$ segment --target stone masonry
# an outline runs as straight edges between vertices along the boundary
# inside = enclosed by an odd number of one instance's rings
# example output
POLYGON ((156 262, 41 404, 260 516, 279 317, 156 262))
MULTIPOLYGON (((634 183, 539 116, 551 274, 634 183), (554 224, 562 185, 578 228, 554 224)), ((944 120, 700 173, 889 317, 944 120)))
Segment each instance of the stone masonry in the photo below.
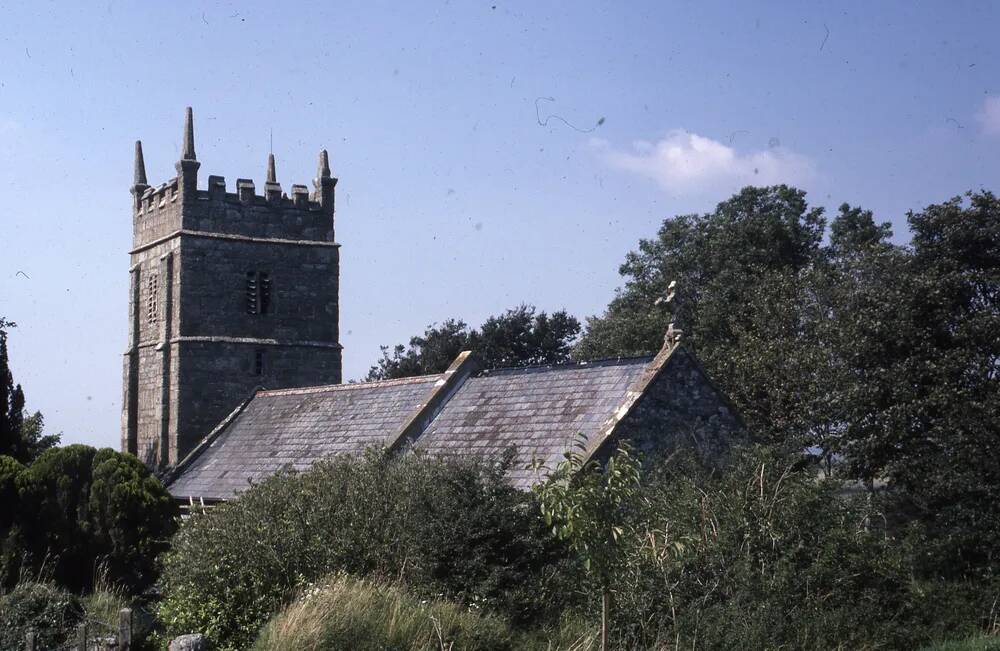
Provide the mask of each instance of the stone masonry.
POLYGON ((198 189, 192 113, 187 108, 183 150, 176 177, 155 188, 147 184, 141 143, 137 142, 133 194, 133 245, 130 255, 129 344, 124 356, 122 447, 156 469, 175 464, 258 387, 289 388, 342 382, 342 355, 339 340, 339 245, 334 242, 334 191, 337 179, 331 176, 327 153, 322 151, 312 194, 303 185, 292 185, 290 198, 276 181, 273 155, 269 157, 263 196, 257 194, 252 180, 238 179, 235 193, 228 192, 223 176, 208 176, 207 190, 198 189))

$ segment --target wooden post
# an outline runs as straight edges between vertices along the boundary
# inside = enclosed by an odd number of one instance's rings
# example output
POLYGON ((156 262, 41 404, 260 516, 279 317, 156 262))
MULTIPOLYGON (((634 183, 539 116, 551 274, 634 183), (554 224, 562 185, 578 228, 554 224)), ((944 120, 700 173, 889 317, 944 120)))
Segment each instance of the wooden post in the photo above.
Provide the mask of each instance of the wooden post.
POLYGON ((36 633, 33 631, 28 631, 26 638, 25 651, 37 651, 36 637, 36 633))
POLYGON ((610 591, 607 587, 602 590, 602 608, 601 631, 601 651, 608 651, 608 633, 609 617, 610 591))
POLYGON ((130 651, 132 639, 132 611, 128 607, 120 610, 119 617, 118 651, 130 651))
POLYGON ((85 622, 80 624, 77 629, 77 651, 88 651, 87 646, 88 642, 87 635, 87 626, 85 622))

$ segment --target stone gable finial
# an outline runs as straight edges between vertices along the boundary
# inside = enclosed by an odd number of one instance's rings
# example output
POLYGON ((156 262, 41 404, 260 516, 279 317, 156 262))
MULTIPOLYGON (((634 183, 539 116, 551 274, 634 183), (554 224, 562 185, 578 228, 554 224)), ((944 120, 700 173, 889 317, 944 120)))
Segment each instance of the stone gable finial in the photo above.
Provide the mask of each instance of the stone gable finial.
POLYGON ((187 107, 185 116, 184 135, 182 155, 182 160, 196 160, 194 144, 193 115, 192 107, 187 107))
POLYGON ((145 168, 141 141, 137 140, 135 144, 134 178, 133 187, 148 186, 145 168))
MULTIPOLYGON (((669 284, 665 295, 656 299, 655 305, 665 304, 671 307, 676 316, 676 307, 675 302, 677 287, 677 280, 672 280, 669 284)), ((664 340, 666 345, 672 347, 678 344, 684 331, 674 328, 674 324, 672 321, 668 326, 664 340)))

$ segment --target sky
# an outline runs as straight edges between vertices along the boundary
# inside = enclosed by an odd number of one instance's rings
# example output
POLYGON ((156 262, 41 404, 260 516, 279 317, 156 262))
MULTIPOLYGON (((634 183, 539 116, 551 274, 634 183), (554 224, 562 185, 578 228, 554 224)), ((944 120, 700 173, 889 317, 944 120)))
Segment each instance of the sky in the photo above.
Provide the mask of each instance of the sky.
POLYGON ((3 3, 0 12, 0 315, 18 323, 9 340, 12 371, 25 390, 29 409, 43 412, 48 432, 62 432, 63 442, 118 447, 127 310, 133 141, 142 139, 149 182, 156 186, 175 175, 185 106, 193 106, 201 188, 210 173, 263 184, 269 147, 274 147, 279 182, 310 184, 320 148, 328 148, 337 186, 336 230, 341 249, 341 325, 345 379, 360 379, 379 356, 379 345, 405 342, 430 324, 457 317, 473 325, 520 303, 587 316, 601 313, 622 281, 616 270, 626 254, 673 215, 710 210, 743 185, 786 182, 807 190, 809 201, 832 212, 843 202, 866 207, 894 225, 896 241, 907 242, 906 213, 971 190, 1000 188, 1000 5, 994 3, 874 3, 584 2, 236 3, 3 3))

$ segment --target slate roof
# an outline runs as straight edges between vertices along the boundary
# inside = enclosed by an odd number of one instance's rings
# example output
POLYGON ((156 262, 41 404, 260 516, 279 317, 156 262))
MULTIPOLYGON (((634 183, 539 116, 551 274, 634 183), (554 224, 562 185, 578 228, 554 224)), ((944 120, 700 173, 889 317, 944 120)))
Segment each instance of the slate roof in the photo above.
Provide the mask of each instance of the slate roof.
POLYGON ((334 454, 363 452, 367 447, 380 446, 419 407, 433 386, 442 378, 440 374, 369 383, 335 385, 311 388, 259 391, 228 424, 223 424, 181 464, 169 486, 170 493, 179 498, 227 499, 247 488, 249 480, 260 480, 284 468, 305 469, 322 458, 334 454))
POLYGON ((643 389, 643 381, 670 356, 662 352, 657 356, 539 367, 477 371, 476 362, 463 353, 446 373, 398 380, 259 392, 219 427, 176 468, 167 486, 176 499, 228 499, 248 487, 248 480, 260 480, 286 467, 303 470, 327 455, 358 454, 371 447, 385 446, 392 452, 413 448, 437 456, 494 455, 514 447, 518 453, 509 476, 513 485, 527 489, 538 478, 526 467, 535 456, 553 467, 582 434, 589 445, 598 445, 643 389))
POLYGON ((624 402, 628 388, 642 373, 651 357, 556 366, 486 371, 468 379, 437 415, 417 440, 414 447, 434 455, 492 455, 515 445, 518 454, 509 475, 512 485, 528 489, 535 480, 534 473, 524 468, 536 457, 553 467, 583 434, 588 443, 624 402))

